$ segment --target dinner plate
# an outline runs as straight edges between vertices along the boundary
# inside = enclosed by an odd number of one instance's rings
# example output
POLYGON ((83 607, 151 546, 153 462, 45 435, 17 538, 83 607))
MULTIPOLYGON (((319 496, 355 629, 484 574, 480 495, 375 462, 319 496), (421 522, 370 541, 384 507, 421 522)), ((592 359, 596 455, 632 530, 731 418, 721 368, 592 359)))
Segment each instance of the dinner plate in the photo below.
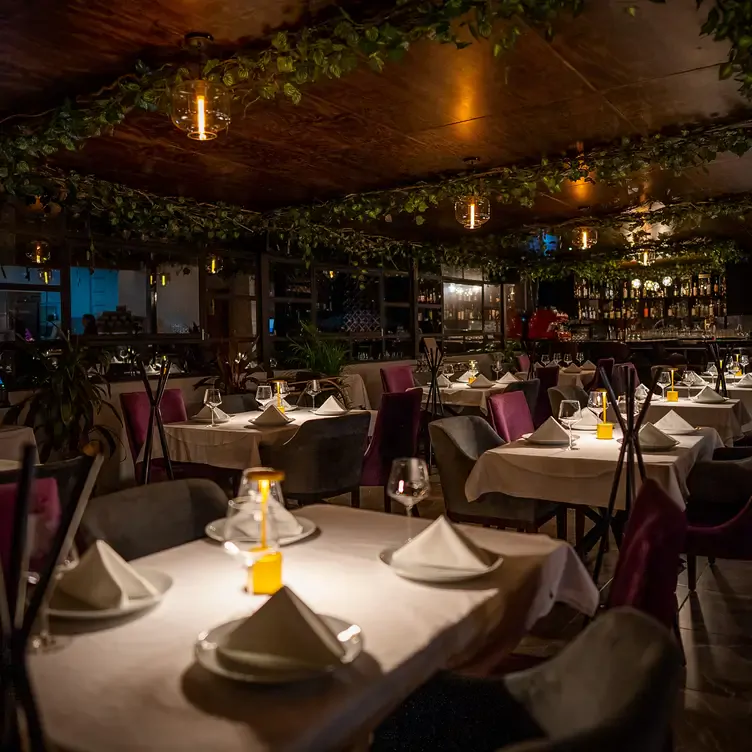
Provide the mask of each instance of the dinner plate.
POLYGON ((538 440, 532 441, 531 439, 532 433, 524 433, 521 438, 525 440, 526 442, 535 446, 569 446, 569 439, 542 440, 538 440))
POLYGON ((170 576, 158 570, 137 565, 133 568, 152 585, 158 590, 157 595, 144 598, 130 600, 124 608, 96 609, 63 592, 59 588, 55 589, 50 600, 49 615, 54 618, 77 620, 101 620, 121 617, 147 609, 160 602, 165 593, 171 588, 173 581, 170 576))
POLYGON ((595 432, 597 429, 597 424, 589 424, 583 425, 579 424, 575 424, 572 428, 573 431, 586 431, 595 432))
POLYGON ((247 422, 251 425, 255 426, 260 429, 267 428, 280 428, 290 424, 294 422, 294 418, 291 418, 285 415, 286 424, 282 425, 271 425, 273 426, 263 424, 257 425, 257 419, 255 418, 249 419, 247 422))
POLYGON ((311 410, 312 414, 323 417, 336 417, 347 414, 350 411, 346 409, 342 411, 332 412, 328 411, 324 412, 320 409, 311 410))
POLYGON ((380 560, 389 567, 398 575, 406 579, 420 582, 435 583, 450 583, 467 581, 481 577, 498 569, 504 559, 494 552, 488 552, 497 557, 493 564, 483 571, 461 570, 437 567, 415 566, 408 568, 400 567, 392 564, 392 557, 397 547, 384 549, 379 556, 380 560))
MULTIPOLYGON (((307 538, 317 531, 317 525, 306 517, 296 517, 302 527, 302 531, 294 535, 280 537, 279 542, 281 546, 289 545, 298 542, 307 538)), ((223 543, 225 539, 223 533, 226 519, 222 518, 214 521, 206 525, 205 530, 207 537, 218 542, 223 543)))
MULTIPOLYGON (((648 453, 667 453, 672 451, 681 443, 675 440, 675 442, 672 446, 668 447, 655 447, 647 446, 641 443, 640 442, 640 447, 641 451, 648 453)), ((617 443, 621 444, 623 440, 621 438, 617 439, 617 443)))
POLYGON ((662 432, 670 436, 682 436, 697 435, 700 431, 696 428, 691 428, 687 429, 683 429, 667 431, 668 430, 658 429, 664 431, 662 432))
POLYGON ((363 636, 360 627, 335 617, 322 615, 320 616, 337 636, 345 651, 341 659, 322 669, 298 668, 274 668, 270 666, 256 666, 240 661, 233 661, 226 656, 219 655, 218 646, 245 618, 230 621, 198 635, 194 650, 195 658, 200 665, 209 671, 223 677, 243 682, 265 684, 279 684, 303 681, 325 676, 354 661, 363 650, 363 636))
MULTIPOLYGON (((195 417, 189 418, 191 422, 203 424, 211 424, 212 422, 211 418, 199 417, 193 416, 195 417)), ((222 419, 220 418, 215 418, 214 423, 216 425, 226 424, 230 421, 230 417, 222 419)))
POLYGON ((691 398, 693 399, 691 400, 697 404, 708 405, 717 405, 722 404, 730 400, 728 399, 731 399, 727 397, 723 397, 721 402, 716 401, 714 402, 710 402, 700 401, 695 398, 691 398))

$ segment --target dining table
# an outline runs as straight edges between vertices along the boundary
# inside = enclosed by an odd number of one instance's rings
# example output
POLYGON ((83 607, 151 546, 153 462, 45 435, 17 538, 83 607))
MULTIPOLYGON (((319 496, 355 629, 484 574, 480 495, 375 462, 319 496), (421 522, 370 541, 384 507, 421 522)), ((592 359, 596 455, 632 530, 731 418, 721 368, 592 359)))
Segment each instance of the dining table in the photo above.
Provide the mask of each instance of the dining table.
MULTIPOLYGON (((304 422, 329 418, 335 420, 340 416, 324 415, 307 408, 297 408, 285 413, 291 420, 290 424, 279 426, 256 426, 250 423, 261 415, 261 411, 249 411, 228 416, 227 422, 214 424, 194 420, 165 424, 165 433, 171 461, 206 464, 216 467, 240 470, 260 465, 259 445, 278 443, 290 440, 304 422)), ((358 411, 353 410, 340 415, 358 412, 368 412, 371 417, 370 435, 374 427, 376 411, 358 411)), ((161 447, 159 441, 154 441, 153 457, 161 457, 161 447)))
POLYGON ((30 427, 22 425, 21 426, 11 425, 9 426, 0 426, 0 459, 9 463, 15 463, 16 465, 20 463, 24 447, 30 444, 36 447, 36 441, 34 430, 30 427))
MULTIPOLYGON (((492 386, 485 388, 474 388, 467 383, 453 382, 450 387, 440 387, 439 391, 443 405, 462 408, 472 408, 479 409, 482 414, 488 414, 487 400, 491 395, 504 392, 509 385, 492 382, 492 386)), ((430 386, 422 386, 424 402, 428 397, 430 386)))
MULTIPOLYGON (((576 449, 571 451, 565 446, 541 446, 522 439, 485 451, 476 462, 466 482, 466 496, 470 504, 487 493, 500 492, 513 496, 583 506, 604 508, 608 506, 620 449, 620 430, 615 426, 613 439, 605 440, 597 439, 595 431, 574 431, 576 449)), ((672 437, 679 443, 672 450, 655 452, 642 451, 647 478, 654 478, 683 508, 687 494, 686 480, 695 463, 712 459, 714 450, 724 445, 715 428, 700 428, 694 434, 672 437)), ((626 474, 622 472, 615 509, 625 509, 625 492, 626 474)))
POLYGON ((252 614, 267 598, 245 593, 246 571, 220 545, 201 539, 130 563, 169 574, 174 583, 159 605, 135 618, 109 624, 52 622, 55 634, 68 633, 59 650, 29 655, 30 674, 48 736, 62 749, 80 752, 169 752, 186 749, 231 752, 309 752, 366 748, 370 732, 414 690, 440 670, 452 667, 478 653, 492 635, 494 650, 512 649, 537 620, 547 614, 558 601, 591 616, 598 606, 599 592, 570 544, 544 535, 526 535, 465 525, 462 530, 477 544, 502 556, 501 566, 477 579, 441 587, 401 578, 378 556, 385 548, 399 546, 407 538, 410 523, 414 535, 430 521, 329 505, 312 505, 296 513, 317 525, 317 535, 283 549, 283 580, 314 612, 339 618, 362 629, 363 653, 325 678, 293 684, 263 685, 234 681, 210 672, 194 660, 197 635, 227 621, 252 614))

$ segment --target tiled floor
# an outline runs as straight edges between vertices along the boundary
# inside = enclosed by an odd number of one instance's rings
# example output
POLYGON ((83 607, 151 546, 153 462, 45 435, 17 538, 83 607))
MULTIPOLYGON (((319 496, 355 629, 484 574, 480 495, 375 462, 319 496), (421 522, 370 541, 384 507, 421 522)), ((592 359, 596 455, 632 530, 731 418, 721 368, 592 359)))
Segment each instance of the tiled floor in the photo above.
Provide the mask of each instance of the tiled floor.
MULTIPOLYGON (((686 658, 685 680, 674 722, 675 752, 747 752, 752 749, 752 562, 719 561, 712 567, 702 560, 698 562, 697 592, 690 594, 686 584, 686 573, 680 575, 678 593, 680 606, 679 621, 686 658)), ((537 625, 517 651, 546 656, 556 651, 581 628, 583 618, 563 607, 554 610, 550 616, 537 625)), ((434 518, 443 512, 441 489, 436 480, 429 498, 420 507, 421 517, 434 518)), ((380 489, 362 489, 362 507, 381 510, 383 502, 380 489)), ((617 554, 613 545, 606 558, 600 583, 609 582, 617 554)), ((553 523, 542 531, 554 535, 553 523)), ((349 503, 349 499, 337 498, 334 503, 349 503)), ((568 527, 573 532, 573 520, 568 527)))

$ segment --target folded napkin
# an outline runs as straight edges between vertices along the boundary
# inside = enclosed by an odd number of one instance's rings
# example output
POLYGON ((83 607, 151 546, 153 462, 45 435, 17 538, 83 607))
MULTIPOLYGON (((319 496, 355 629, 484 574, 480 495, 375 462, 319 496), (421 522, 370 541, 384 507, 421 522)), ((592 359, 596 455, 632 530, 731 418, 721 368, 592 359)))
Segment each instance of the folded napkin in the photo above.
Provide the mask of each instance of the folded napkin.
POLYGON ((752 387, 752 373, 748 373, 743 376, 736 384, 735 386, 745 388, 752 387))
POLYGON ((452 386, 452 383, 446 375, 442 374, 437 377, 437 385, 441 388, 448 388, 452 386))
POLYGON ((581 411, 581 417, 579 421, 573 425, 573 429, 595 428, 599 422, 599 419, 591 410, 583 408, 581 411))
POLYGON ((572 363, 562 370, 563 373, 568 374, 577 374, 581 373, 582 369, 574 363, 572 363))
POLYGON ((684 381, 690 385, 703 386, 705 383, 704 379, 699 375, 693 371, 686 371, 684 375, 684 381))
POLYGON ((502 377, 497 380, 496 384, 506 385, 510 384, 515 383, 519 380, 514 374, 507 372, 502 377))
POLYGON ((560 441, 568 444, 569 438, 567 431, 551 416, 528 438, 531 442, 542 441, 560 441))
POLYGON ((284 586, 273 595, 254 613, 235 628, 218 647, 218 657, 237 663, 266 668, 291 669, 323 669, 339 661, 345 653, 345 649, 329 626, 300 599, 290 588, 284 586))
POLYGON ((154 597, 158 595, 158 591, 105 542, 98 539, 81 558, 79 564, 63 576, 57 587, 62 592, 96 609, 125 608, 131 600, 154 597))
POLYGON ((271 427, 287 425, 289 423, 289 419, 281 412, 275 404, 272 403, 268 404, 259 417, 254 420, 255 425, 271 427))
POLYGON ((470 379, 472 376, 471 372, 468 370, 455 380, 459 383, 468 383, 470 379))
POLYGON ((331 395, 320 407, 316 409, 316 412, 320 414, 340 414, 346 412, 345 408, 331 395))
POLYGON ((494 562, 494 556, 480 548, 469 539, 463 531, 453 525, 446 517, 441 516, 414 538, 395 551, 392 556, 392 564, 402 568, 413 566, 434 567, 476 572, 484 571, 494 562))
MULTIPOLYGON (((194 417, 194 418, 199 419, 204 419, 211 420, 211 409, 208 405, 204 405, 194 417)), ((230 416, 220 409, 216 407, 214 412, 216 420, 229 420, 230 416)))
POLYGON ((670 448, 676 445, 676 440, 666 434, 648 421, 641 429, 639 434, 639 438, 641 446, 646 448, 657 449, 670 448))
MULTIPOLYGON (((274 531, 278 538, 288 538, 302 533, 303 527, 296 517, 292 514, 281 504, 271 498, 267 498, 267 509, 271 515, 274 531)), ((251 540, 260 540, 259 524, 260 520, 255 519, 255 515, 248 515, 243 517, 242 521, 236 524, 236 528, 251 540)))
POLYGON ((495 384, 482 374, 479 374, 475 379, 470 385, 471 388, 485 388, 485 389, 493 387, 495 384))
POLYGON ((694 399, 695 402, 710 404, 724 402, 724 397, 710 387, 711 386, 705 386, 694 399))
POLYGON ((643 384, 639 384, 635 389, 634 395, 636 400, 642 401, 646 400, 650 392, 648 388, 643 384))
POLYGON ((596 370, 596 365, 591 362, 590 360, 586 360, 581 366, 581 370, 596 370))
POLYGON ((666 434, 678 433, 679 434, 693 432, 695 428, 673 410, 670 411, 655 423, 655 427, 666 434))

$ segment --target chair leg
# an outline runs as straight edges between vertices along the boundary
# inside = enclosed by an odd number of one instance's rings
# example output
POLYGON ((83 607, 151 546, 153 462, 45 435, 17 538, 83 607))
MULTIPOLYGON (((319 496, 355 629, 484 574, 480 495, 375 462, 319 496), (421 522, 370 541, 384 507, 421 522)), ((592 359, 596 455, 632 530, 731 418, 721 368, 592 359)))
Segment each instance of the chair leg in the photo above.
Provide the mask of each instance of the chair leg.
POLYGON ((351 507, 356 508, 360 508, 361 503, 360 492, 360 486, 351 491, 351 507))
POLYGON ((419 510, 418 510, 417 506, 413 506, 411 510, 411 516, 415 518, 420 518, 419 510))
POLYGON ((697 576, 697 561, 694 555, 687 554, 687 567, 688 587, 691 593, 696 590, 697 576))
POLYGON ((686 656, 679 626, 678 617, 678 609, 676 609, 673 616, 673 622, 672 626, 674 635, 676 639, 682 654, 683 665, 687 666, 686 665, 686 656))
POLYGON ((389 496, 385 486, 383 495, 384 501, 384 513, 391 513, 391 497, 389 496))
POLYGON ((558 539, 566 541, 567 539, 568 526, 567 521, 568 509, 562 505, 557 509, 556 516, 556 533, 558 539))
POLYGON ((578 507, 575 511, 575 544, 578 545, 584 537, 585 531, 585 514, 583 510, 578 507))

